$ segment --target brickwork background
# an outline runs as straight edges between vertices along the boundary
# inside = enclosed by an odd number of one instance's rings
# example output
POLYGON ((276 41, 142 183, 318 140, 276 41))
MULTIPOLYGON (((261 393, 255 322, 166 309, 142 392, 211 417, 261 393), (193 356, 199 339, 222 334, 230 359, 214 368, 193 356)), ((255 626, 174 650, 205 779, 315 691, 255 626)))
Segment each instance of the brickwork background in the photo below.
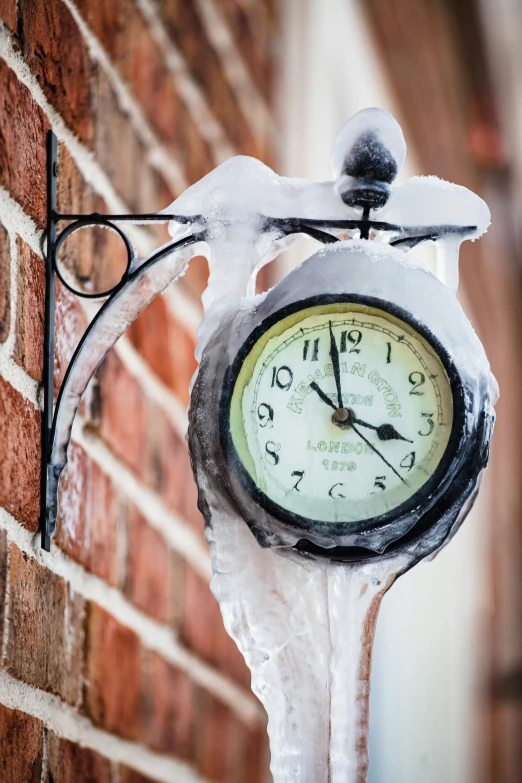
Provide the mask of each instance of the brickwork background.
MULTIPOLYGON (((224 631, 218 606, 209 591, 210 567, 184 436, 189 381, 194 369, 195 333, 207 271, 198 260, 177 288, 158 298, 140 317, 100 369, 81 410, 62 484, 58 531, 50 554, 40 552, 38 531, 43 321, 45 283, 42 242, 46 211, 45 170, 45 132, 51 127, 59 138, 59 208, 63 211, 149 212, 164 208, 186 187, 232 153, 251 154, 273 164, 271 100, 277 29, 275 3, 267 0, 0 0, 0 780, 11 783, 48 782, 145 783, 149 781, 264 783, 269 779, 265 715, 250 691, 249 674, 239 653, 224 631)), ((81 232, 64 247, 63 265, 99 285, 113 285, 121 268, 121 252, 112 234, 81 232)), ((54 380, 59 384, 76 343, 93 313, 59 285, 57 293, 57 351, 54 380)), ((143 254, 166 239, 165 228, 134 228, 132 238, 143 254)))

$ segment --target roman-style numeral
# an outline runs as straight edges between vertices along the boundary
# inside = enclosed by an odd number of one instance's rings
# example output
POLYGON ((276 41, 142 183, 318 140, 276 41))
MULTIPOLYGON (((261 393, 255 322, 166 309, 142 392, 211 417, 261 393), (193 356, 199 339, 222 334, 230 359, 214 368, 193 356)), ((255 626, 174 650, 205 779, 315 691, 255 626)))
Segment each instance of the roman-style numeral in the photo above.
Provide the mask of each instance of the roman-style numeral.
MULTIPOLYGON (((311 361, 318 361, 318 357, 319 345, 320 338, 313 339, 313 346, 312 350, 311 361)), ((304 341, 303 350, 303 360, 306 361, 308 357, 310 342, 312 342, 308 339, 304 341)))

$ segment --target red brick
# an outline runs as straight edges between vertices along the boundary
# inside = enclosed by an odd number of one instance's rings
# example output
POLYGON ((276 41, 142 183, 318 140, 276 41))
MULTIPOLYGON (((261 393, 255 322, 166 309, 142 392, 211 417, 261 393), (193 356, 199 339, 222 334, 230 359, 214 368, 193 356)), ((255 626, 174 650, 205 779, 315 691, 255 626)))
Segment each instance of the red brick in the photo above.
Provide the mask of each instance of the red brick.
POLYGON ((166 65, 164 56, 153 38, 148 26, 133 2, 127 0, 122 4, 125 6, 126 22, 122 37, 133 40, 133 45, 121 47, 114 60, 123 77, 130 85, 141 106, 165 143, 175 150, 179 132, 179 114, 178 109, 179 99, 174 86, 173 77, 166 65))
POLYGON ((219 631, 219 627, 222 622, 219 607, 215 599, 210 592, 209 585, 188 563, 185 572, 184 601, 184 610, 180 636, 183 643, 209 663, 214 664, 216 659, 216 635, 219 631))
MULTIPOLYGON (((65 240, 60 248, 58 261, 60 271, 73 288, 90 294, 108 291, 120 281, 127 265, 127 253, 124 243, 116 233, 97 226, 90 226, 74 233, 65 240)), ((110 211, 104 201, 94 193, 92 188, 85 180, 65 146, 60 143, 58 156, 59 162, 59 171, 57 201, 59 211, 66 213, 89 214, 95 212, 102 214, 110 211)), ((64 229, 65 224, 59 226, 64 229)))
POLYGON ((194 356, 195 344, 195 337, 171 315, 165 297, 158 296, 141 314, 132 326, 128 333, 133 343, 143 356, 153 371, 166 385, 170 387, 183 403, 188 405, 190 380, 197 366, 194 356))
POLYGON ((55 541, 63 551, 86 568, 111 584, 116 584, 118 563, 117 558, 117 537, 119 498, 106 474, 86 455, 82 448, 75 443, 71 443, 68 452, 68 464, 60 480, 59 516, 55 541))
POLYGON ((206 691, 197 688, 194 732, 193 761, 203 778, 224 783, 261 783, 269 779, 269 765, 268 744, 266 729, 263 725, 251 727, 244 725, 236 714, 206 691))
POLYGON ((137 379, 128 372, 115 353, 111 351, 97 372, 98 385, 97 400, 101 434, 114 453, 119 457, 139 475, 144 475, 146 471, 147 457, 146 445, 149 422, 149 412, 148 403, 137 379))
POLYGON ((211 593, 207 582, 188 565, 185 570, 184 611, 180 635, 184 644, 213 666, 217 667, 248 689, 250 688, 250 673, 235 643, 225 631, 219 606, 211 593))
POLYGON ((145 741, 154 750, 188 760, 192 752, 194 712, 194 686, 189 675, 166 662, 154 653, 151 662, 146 700, 147 710, 145 741))
POLYGON ((141 664, 142 652, 139 638, 132 630, 124 626, 108 613, 92 602, 88 608, 88 624, 85 704, 88 715, 96 725, 131 740, 141 739, 143 725, 141 664))
POLYGON ((265 783, 271 779, 270 768, 270 750, 266 726, 262 725, 256 729, 251 729, 248 734, 249 738, 247 747, 248 752, 245 764, 245 773, 243 779, 249 781, 249 783, 265 783))
POLYGON ((43 112, 33 100, 27 88, 19 82, 16 76, 8 67, 4 61, 0 59, 0 184, 4 186, 41 228, 45 227, 46 217, 46 132, 50 126, 43 112))
POLYGON ((35 532, 38 528, 40 490, 40 466, 41 414, 24 397, 0 377, 0 442, 2 446, 2 457, 0 461, 0 504, 28 529, 35 532))
POLYGON ((8 546, 6 531, 0 531, 0 649, 3 649, 4 622, 6 604, 7 572, 8 546))
POLYGON ((91 66, 87 49, 80 32, 70 12, 64 3, 59 2, 45 3, 36 3, 31 0, 19 0, 20 35, 24 60, 36 77, 42 89, 51 103, 58 111, 72 130, 88 145, 92 144, 93 126, 91 107, 90 78, 91 66))
POLYGON ((237 147, 244 154, 255 154, 259 153, 247 122, 240 110, 237 100, 226 78, 219 58, 207 39, 200 19, 195 9, 195 3, 177 0, 162 5, 161 10, 164 20, 173 40, 182 52, 194 77, 200 84, 212 109, 237 147))
POLYGON ((83 632, 84 602, 81 596, 75 595, 63 578, 57 576, 20 551, 15 545, 11 544, 9 552, 9 631, 5 664, 13 675, 37 687, 57 694, 70 704, 76 704, 79 695, 83 660, 83 632))
POLYGON ((228 768, 227 783, 242 783, 246 781, 250 783, 264 783, 269 779, 266 753, 268 744, 265 727, 250 728, 241 723, 232 712, 229 719, 228 746, 228 768))
POLYGON ((10 328, 10 238, 5 228, 0 223, 0 343, 4 343, 9 334, 10 328))
POLYGON ((58 211, 65 214, 72 213, 89 213, 93 211, 96 198, 92 186, 87 183, 64 143, 60 142, 58 146, 58 164, 57 201, 58 211))
POLYGON ((248 11, 239 0, 222 0, 219 9, 223 12, 231 34, 244 60, 248 64, 253 80, 265 98, 269 100, 271 96, 271 87, 272 65, 271 49, 273 41, 273 27, 266 11, 260 3, 250 3, 248 11))
POLYGON ((138 608, 162 622, 167 623, 172 619, 172 579, 170 550, 163 536, 148 524, 141 514, 134 510, 129 521, 127 549, 127 566, 124 593, 138 608))
POLYGON ((120 194, 130 203, 138 185, 136 174, 140 151, 140 144, 135 134, 128 116, 120 110, 117 98, 107 77, 101 69, 96 68, 94 81, 96 121, 94 145, 97 160, 120 194))
POLYGON ((230 745, 231 717, 229 709, 208 693, 199 688, 197 699, 194 753, 194 760, 201 776, 219 783, 228 783, 230 763, 229 751, 230 745))
POLYGON ((16 319, 16 338, 14 352, 14 360, 34 379, 41 382, 43 369, 45 291, 45 263, 18 236, 17 241, 19 274, 16 319))
MULTIPOLYGON (((159 172, 150 165, 146 148, 136 134, 129 116, 122 110, 112 87, 103 71, 98 67, 95 73, 95 103, 96 119, 94 146, 97 160, 113 183, 118 192, 133 212, 152 212, 165 208, 175 197, 159 172)), ((161 243, 168 238, 165 226, 149 230, 161 243)))
POLYGON ((7 27, 16 32, 17 22, 16 0, 0 0, 0 18, 7 27))
POLYGON ((183 519, 191 524, 198 533, 203 534, 204 525, 203 518, 197 507, 197 490, 190 463, 187 444, 172 427, 168 422, 164 421, 161 427, 161 439, 158 446, 159 453, 157 459, 159 476, 157 486, 167 504, 173 508, 183 519))
POLYGON ((50 731, 47 737, 48 770, 46 780, 50 783, 112 783, 111 762, 96 751, 76 744, 66 739, 60 738, 50 731))
MULTIPOLYGON (((166 65, 163 53, 155 42, 145 21, 132 0, 115 0, 109 4, 100 0, 81 0, 78 4, 80 10, 125 81, 129 83, 134 94, 164 143, 187 169, 189 165, 187 159, 197 137, 200 141, 202 157, 211 164, 204 167, 206 174, 212 167, 210 150, 201 138, 198 128, 194 125, 178 95, 171 74, 166 65), (134 44, 129 46, 130 39, 134 44)), ((106 118, 108 106, 105 102, 103 113, 106 118)), ((190 181, 194 181, 189 174, 190 181)))
POLYGON ((180 120, 180 128, 179 153, 185 169, 186 178, 190 183, 194 183, 211 171, 214 167, 214 163, 212 153, 208 145, 202 137, 199 129, 188 111, 184 106, 179 106, 180 120))
POLYGON ((138 771, 127 766, 120 766, 119 771, 119 783, 156 783, 156 779, 152 779, 138 771))
POLYGON ((12 710, 0 704, 0 780, 6 783, 41 783, 43 751, 43 725, 41 721, 18 710, 12 710))
POLYGON ((170 555, 171 559, 172 589, 172 625, 177 632, 183 620, 184 600, 184 593, 185 573, 186 563, 181 554, 172 550, 170 555))
MULTIPOLYGON (((109 56, 113 59, 118 56, 120 49, 123 45, 124 36, 126 25, 126 19, 123 9, 124 4, 118 0, 113 0, 109 3, 104 0, 78 0, 76 4, 83 17, 109 56)), ((127 47, 129 42, 127 38, 127 47)))

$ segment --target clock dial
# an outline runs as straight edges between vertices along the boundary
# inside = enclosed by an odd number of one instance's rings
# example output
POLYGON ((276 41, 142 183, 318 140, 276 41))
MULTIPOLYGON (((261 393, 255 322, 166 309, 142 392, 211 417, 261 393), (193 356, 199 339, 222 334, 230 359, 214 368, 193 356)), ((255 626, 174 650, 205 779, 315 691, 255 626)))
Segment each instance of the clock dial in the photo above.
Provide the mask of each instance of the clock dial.
POLYGON ((230 429, 236 452, 257 488, 271 501, 287 512, 321 523, 353 523, 378 517, 406 503, 432 477, 448 445, 453 421, 452 391, 447 373, 435 349, 411 325, 384 310, 353 303, 344 302, 310 307, 283 319, 264 332, 245 359, 236 380, 230 405, 230 429))

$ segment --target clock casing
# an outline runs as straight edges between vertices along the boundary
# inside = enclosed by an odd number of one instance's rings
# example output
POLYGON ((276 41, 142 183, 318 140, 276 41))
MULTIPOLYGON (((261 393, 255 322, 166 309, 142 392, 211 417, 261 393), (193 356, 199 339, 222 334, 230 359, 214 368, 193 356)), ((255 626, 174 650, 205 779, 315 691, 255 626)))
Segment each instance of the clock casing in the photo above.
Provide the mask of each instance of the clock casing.
POLYGON ((200 507, 208 520, 210 507, 233 509, 246 521, 261 546, 289 548, 310 554, 345 560, 360 560, 388 554, 415 543, 430 540, 432 549, 440 545, 451 531, 474 492, 487 460, 494 415, 490 400, 489 370, 483 349, 455 297, 428 271, 411 263, 403 252, 387 246, 372 247, 369 242, 347 243, 325 249, 307 260, 260 300, 247 302, 250 306, 223 315, 219 328, 204 347, 199 372, 193 391, 190 412, 189 441, 198 484, 200 507), (235 385, 249 354, 265 333, 291 315, 337 305, 357 307, 361 313, 378 310, 403 323, 431 347, 442 364, 452 395, 452 419, 443 454, 430 477, 407 499, 382 513, 361 517, 354 521, 317 519, 275 502, 255 481, 255 471, 247 470, 232 436, 230 418, 235 385), (478 375, 473 370, 478 360, 488 370, 478 375))

